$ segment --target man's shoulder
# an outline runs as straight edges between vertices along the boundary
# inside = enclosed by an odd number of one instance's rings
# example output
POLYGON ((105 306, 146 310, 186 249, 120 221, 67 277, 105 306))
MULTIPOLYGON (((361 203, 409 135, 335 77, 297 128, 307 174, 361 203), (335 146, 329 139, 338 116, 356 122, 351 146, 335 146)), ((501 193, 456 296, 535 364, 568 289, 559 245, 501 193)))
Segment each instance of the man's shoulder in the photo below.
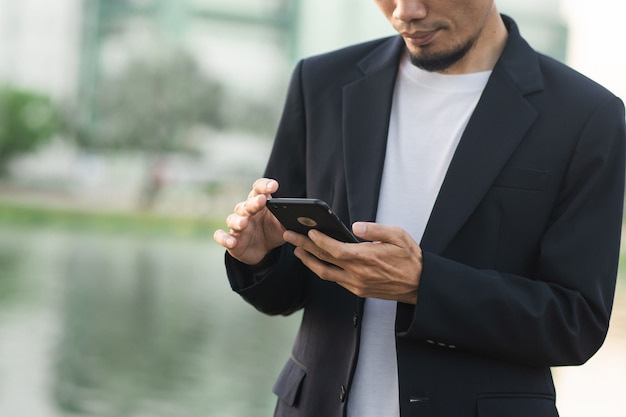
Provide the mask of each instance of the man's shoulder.
POLYGON ((537 53, 544 81, 544 84, 547 89, 557 89, 571 92, 573 96, 583 100, 587 100, 595 98, 597 100, 604 100, 608 98, 614 97, 614 94, 605 87, 577 70, 562 62, 546 55, 537 53))
POLYGON ((503 69, 514 83, 525 93, 542 91, 555 94, 547 95, 561 100, 570 99, 574 102, 597 101, 602 101, 614 95, 604 87, 564 63, 535 50, 522 36, 515 21, 506 15, 501 15, 509 32, 509 39, 500 59, 498 67, 503 69))

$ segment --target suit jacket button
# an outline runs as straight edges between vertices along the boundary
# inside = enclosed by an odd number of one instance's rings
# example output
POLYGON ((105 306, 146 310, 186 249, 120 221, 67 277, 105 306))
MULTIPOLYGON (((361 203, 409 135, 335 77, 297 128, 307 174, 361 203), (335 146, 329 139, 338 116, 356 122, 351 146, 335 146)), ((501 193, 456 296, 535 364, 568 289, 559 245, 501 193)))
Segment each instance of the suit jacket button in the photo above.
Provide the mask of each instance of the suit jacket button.
POLYGON ((353 315, 352 319, 353 325, 356 328, 358 325, 358 314, 355 312, 353 315))
POLYGON ((345 386, 341 386, 340 390, 340 394, 339 398, 342 403, 345 402, 346 398, 346 390, 345 386))

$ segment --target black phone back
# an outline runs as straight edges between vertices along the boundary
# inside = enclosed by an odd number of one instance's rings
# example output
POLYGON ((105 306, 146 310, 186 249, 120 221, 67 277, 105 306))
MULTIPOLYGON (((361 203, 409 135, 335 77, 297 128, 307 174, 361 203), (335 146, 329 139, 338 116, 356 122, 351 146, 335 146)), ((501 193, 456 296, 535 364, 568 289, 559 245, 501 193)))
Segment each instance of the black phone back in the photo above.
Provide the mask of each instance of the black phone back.
POLYGON ((310 229, 316 229, 325 234, 337 240, 345 242, 358 243, 358 240, 324 201, 317 199, 295 198, 272 198, 265 203, 269 209, 286 229, 294 231, 306 235, 310 229))

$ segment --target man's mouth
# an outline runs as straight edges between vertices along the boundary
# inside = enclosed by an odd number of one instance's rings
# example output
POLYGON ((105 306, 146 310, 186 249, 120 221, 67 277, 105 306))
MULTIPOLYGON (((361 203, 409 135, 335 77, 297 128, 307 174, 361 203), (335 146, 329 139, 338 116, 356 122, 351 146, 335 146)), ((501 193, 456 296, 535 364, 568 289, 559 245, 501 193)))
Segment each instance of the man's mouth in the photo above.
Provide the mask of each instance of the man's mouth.
POLYGON ((420 47, 424 46, 430 43, 439 33, 439 29, 428 31, 423 31, 408 33, 409 32, 401 33, 406 42, 410 44, 415 46, 420 47))

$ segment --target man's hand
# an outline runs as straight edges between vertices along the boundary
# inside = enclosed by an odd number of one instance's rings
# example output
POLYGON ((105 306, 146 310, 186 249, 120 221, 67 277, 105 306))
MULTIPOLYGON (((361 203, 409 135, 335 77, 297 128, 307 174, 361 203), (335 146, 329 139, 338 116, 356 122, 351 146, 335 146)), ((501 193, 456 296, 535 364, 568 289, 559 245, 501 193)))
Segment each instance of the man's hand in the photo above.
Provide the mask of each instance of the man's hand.
POLYGON ((229 251, 231 256, 246 264, 251 265, 259 263, 268 252, 284 243, 283 236, 284 229, 276 219, 266 207, 266 202, 278 189, 279 185, 276 180, 262 178, 255 181, 247 199, 237 204, 231 214, 227 217, 226 222, 231 231, 217 230, 214 234, 214 240, 229 251))
POLYGON ((305 236, 289 231, 284 233, 284 240, 296 246, 295 255, 310 269, 324 280, 334 281, 359 297, 387 299, 412 304, 416 303, 423 262, 421 247, 401 228, 372 223, 356 222, 352 227, 355 235, 367 241, 357 244, 340 242, 331 238, 316 230, 312 230, 305 236))

